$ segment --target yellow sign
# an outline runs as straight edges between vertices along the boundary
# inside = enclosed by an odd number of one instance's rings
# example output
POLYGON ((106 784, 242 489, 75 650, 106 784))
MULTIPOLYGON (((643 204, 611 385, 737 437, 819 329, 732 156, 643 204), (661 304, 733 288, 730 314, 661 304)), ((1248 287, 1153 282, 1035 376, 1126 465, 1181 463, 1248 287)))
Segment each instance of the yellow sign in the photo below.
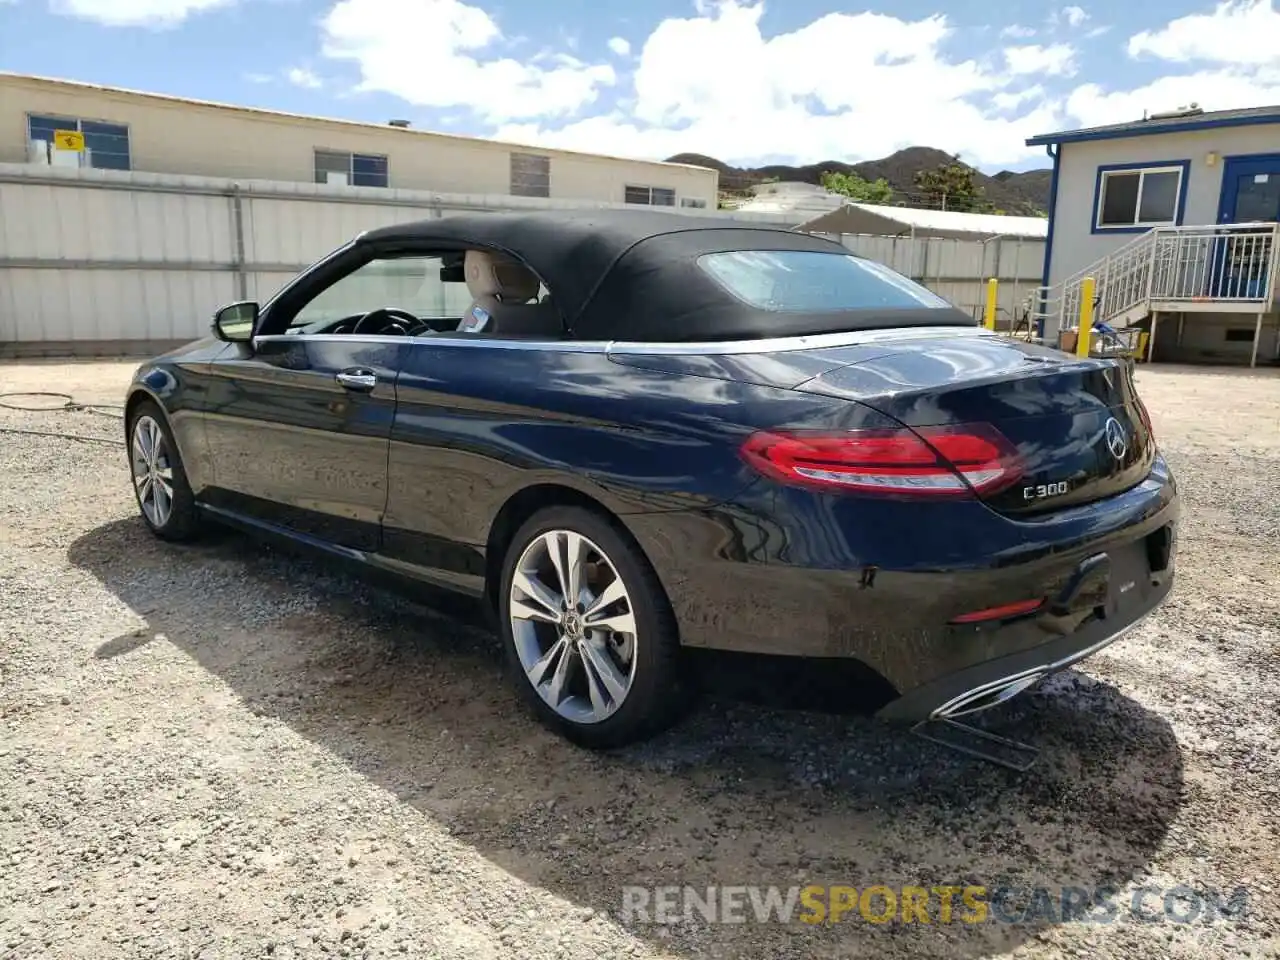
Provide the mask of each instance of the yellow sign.
POLYGON ((54 143, 57 150, 76 152, 83 152, 85 148, 84 134, 78 131, 70 130, 54 130, 54 143))

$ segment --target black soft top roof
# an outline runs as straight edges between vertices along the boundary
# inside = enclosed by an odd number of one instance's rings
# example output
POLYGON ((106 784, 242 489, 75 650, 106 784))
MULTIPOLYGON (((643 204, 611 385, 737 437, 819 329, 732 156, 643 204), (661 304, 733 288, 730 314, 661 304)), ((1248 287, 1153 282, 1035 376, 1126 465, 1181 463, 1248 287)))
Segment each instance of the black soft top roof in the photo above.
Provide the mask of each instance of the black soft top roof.
POLYGON ((839 331, 922 325, 974 325, 974 320, 958 310, 918 309, 828 311, 820 313, 789 313, 756 308, 735 297, 696 264, 698 255, 737 250, 790 250, 850 254, 846 248, 832 240, 767 225, 651 211, 600 210, 459 215, 395 225, 366 232, 359 241, 393 247, 401 243, 417 249, 436 241, 450 248, 474 246, 496 249, 522 260, 541 277, 560 309, 570 337, 590 340, 665 341, 754 339, 839 331))

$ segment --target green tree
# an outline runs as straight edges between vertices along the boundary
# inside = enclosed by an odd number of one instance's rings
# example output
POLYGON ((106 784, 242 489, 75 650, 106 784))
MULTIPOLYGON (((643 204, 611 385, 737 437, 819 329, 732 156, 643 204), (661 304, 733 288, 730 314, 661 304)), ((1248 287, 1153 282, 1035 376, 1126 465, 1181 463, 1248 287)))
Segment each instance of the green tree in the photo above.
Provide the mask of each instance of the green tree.
POLYGON ((874 181, 869 181, 853 173, 841 173, 833 171, 826 171, 821 174, 821 184, 828 191, 846 196, 856 202, 874 204, 887 204, 892 200, 893 190, 886 179, 880 178, 874 181))
POLYGON ((914 179, 915 184, 927 199, 931 207, 962 212, 986 212, 992 205, 983 200, 982 191, 974 182, 975 170, 962 162, 957 155, 950 162, 941 164, 935 169, 916 172, 914 179))

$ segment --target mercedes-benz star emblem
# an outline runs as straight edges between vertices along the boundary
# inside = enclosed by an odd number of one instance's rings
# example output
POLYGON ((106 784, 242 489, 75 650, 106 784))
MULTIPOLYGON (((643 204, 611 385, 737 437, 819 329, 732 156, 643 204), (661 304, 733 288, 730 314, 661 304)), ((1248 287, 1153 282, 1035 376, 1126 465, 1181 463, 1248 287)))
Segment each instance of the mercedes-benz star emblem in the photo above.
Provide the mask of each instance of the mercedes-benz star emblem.
POLYGON ((1104 428, 1104 437, 1108 449, 1116 460, 1123 460, 1127 450, 1127 441, 1123 426, 1112 416, 1106 422, 1104 428))
POLYGON ((580 615, 573 611, 568 611, 563 616, 563 628, 566 636, 572 639, 580 639, 584 633, 583 624, 580 615))

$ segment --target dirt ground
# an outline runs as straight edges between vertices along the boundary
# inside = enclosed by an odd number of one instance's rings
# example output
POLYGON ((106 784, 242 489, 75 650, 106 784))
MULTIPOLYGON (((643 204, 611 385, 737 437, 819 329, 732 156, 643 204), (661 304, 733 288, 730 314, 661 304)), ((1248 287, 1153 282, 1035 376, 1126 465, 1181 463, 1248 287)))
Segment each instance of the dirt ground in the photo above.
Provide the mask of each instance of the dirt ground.
MULTIPOLYGON (((1280 375, 1168 367, 1140 369, 1139 384, 1185 497, 1178 582, 1172 599, 1131 636, 992 717, 992 724, 1044 749, 1039 765, 1022 775, 963 757, 852 715, 792 712, 712 698, 678 729, 647 745, 600 757, 573 748, 528 721, 504 681, 495 640, 477 620, 453 618, 324 566, 230 533, 181 549, 150 538, 136 513, 122 446, 0 432, 0 958, 438 957, 442 960, 601 958, 1074 957, 1191 958, 1280 956, 1280 759, 1275 748, 1280 692, 1280 375), (623 921, 624 886, 686 885, 1008 886, 1024 907, 1034 888, 1106 890, 1112 922, 1063 917, 1052 905, 979 923, 869 923, 855 912, 839 924, 623 921), (1245 911, 1214 916, 1205 904, 1245 888, 1245 911), (1136 890, 1150 920, 1129 912, 1136 890)), ((83 402, 118 403, 133 363, 0 364, 0 392, 59 389, 83 402)), ((0 428, 120 439, 119 422, 98 413, 0 411, 0 428)))

